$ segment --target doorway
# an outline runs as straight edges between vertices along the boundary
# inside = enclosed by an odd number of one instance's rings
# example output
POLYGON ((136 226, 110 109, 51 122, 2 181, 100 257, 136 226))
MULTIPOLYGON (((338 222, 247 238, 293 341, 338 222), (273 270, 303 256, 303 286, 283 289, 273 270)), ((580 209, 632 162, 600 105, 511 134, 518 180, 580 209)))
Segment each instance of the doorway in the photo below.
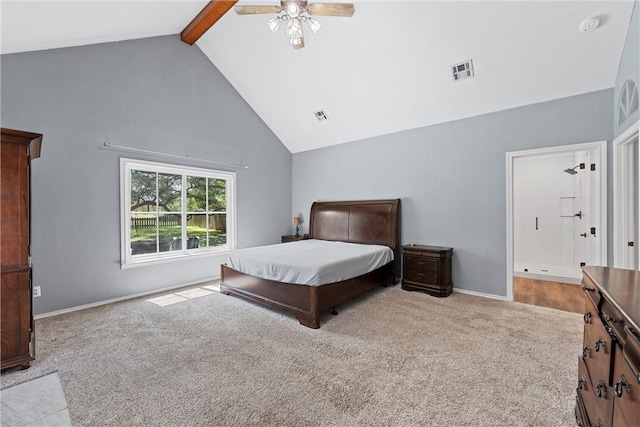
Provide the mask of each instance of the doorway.
POLYGON ((571 311, 583 311, 583 297, 580 288, 582 265, 605 265, 606 258, 606 141, 507 153, 507 299, 571 311))
POLYGON ((638 122, 613 141, 614 169, 614 181, 613 185, 614 197, 614 267, 636 270, 640 269, 639 231, 640 226, 639 203, 639 189, 640 185, 639 172, 640 156, 639 141, 639 132, 640 122, 638 122))

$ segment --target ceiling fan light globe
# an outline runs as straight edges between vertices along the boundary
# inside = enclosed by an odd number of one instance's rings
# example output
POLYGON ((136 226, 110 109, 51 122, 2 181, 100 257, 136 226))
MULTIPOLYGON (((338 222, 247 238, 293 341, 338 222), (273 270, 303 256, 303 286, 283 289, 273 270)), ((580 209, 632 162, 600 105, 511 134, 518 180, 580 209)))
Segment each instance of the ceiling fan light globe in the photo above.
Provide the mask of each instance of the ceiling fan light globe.
POLYGON ((319 21, 315 19, 310 17, 311 18, 308 18, 307 22, 313 34, 317 34, 320 30, 322 25, 319 21))
POLYGON ((294 18, 288 22, 285 28, 285 33, 288 38, 293 39, 298 39, 303 37, 302 25, 300 19, 294 18))
POLYGON ((276 17, 268 21, 268 26, 270 30, 274 33, 276 33, 278 30, 282 22, 280 19, 280 17, 276 17))
POLYGON ((298 37, 300 38, 291 38, 290 41, 291 44, 294 49, 300 49, 304 47, 304 38, 302 37, 298 37))
POLYGON ((295 18, 298 17, 301 11, 299 5, 294 1, 293 1, 288 4, 287 3, 286 9, 287 13, 291 18, 295 18))

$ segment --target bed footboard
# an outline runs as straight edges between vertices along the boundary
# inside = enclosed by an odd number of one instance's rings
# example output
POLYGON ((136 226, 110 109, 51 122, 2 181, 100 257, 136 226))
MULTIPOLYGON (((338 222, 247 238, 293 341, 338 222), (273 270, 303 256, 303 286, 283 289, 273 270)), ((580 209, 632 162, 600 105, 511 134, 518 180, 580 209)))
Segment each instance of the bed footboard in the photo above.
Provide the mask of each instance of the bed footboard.
POLYGON ((302 325, 315 329, 320 328, 320 314, 331 310, 335 307, 348 301, 376 287, 393 284, 394 271, 392 262, 380 268, 364 275, 348 280, 321 286, 313 286, 283 283, 259 278, 241 273, 225 265, 221 265, 221 277, 220 292, 229 295, 233 295, 290 313, 295 316, 302 325))
POLYGON ((221 268, 221 277, 220 292, 226 294, 240 297, 293 314, 302 324, 315 329, 319 328, 319 312, 312 310, 314 297, 311 292, 312 287, 278 282, 243 274, 223 264, 221 268))

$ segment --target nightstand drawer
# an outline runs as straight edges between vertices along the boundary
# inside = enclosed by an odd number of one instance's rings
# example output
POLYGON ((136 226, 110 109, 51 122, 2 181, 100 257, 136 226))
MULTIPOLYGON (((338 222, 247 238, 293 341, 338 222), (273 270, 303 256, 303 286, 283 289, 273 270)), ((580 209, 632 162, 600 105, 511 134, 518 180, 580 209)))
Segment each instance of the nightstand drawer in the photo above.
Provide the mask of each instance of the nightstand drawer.
POLYGON ((406 281, 410 281, 422 283, 431 283, 435 284, 438 283, 438 276, 437 272, 429 272, 421 270, 413 269, 409 268, 404 273, 404 278, 406 281))
POLYGON ((406 255, 405 257, 406 261, 407 269, 412 269, 424 271, 429 272, 438 272, 438 261, 425 258, 426 257, 421 257, 406 255))

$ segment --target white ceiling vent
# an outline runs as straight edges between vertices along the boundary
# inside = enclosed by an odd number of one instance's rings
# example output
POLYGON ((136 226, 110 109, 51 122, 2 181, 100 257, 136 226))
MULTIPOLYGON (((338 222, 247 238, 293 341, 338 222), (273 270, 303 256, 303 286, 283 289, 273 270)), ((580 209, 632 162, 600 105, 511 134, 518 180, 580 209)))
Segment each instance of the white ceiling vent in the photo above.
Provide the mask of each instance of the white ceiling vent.
POLYGON ((464 79, 469 78, 474 76, 473 65, 472 60, 468 60, 451 66, 452 70, 453 78, 454 81, 458 81, 464 79))
POLYGON ((327 120, 328 118, 324 110, 319 110, 314 113, 316 118, 320 121, 327 120))

